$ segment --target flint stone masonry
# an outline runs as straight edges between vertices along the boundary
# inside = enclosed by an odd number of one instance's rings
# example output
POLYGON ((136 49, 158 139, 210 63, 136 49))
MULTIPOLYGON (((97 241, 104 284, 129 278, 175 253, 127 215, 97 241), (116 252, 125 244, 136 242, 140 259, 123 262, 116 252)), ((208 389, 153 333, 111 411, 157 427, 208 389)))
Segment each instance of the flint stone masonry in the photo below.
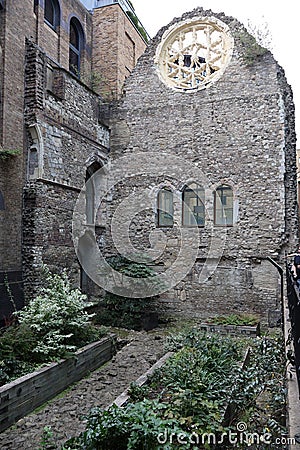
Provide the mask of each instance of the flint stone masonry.
MULTIPOLYGON (((249 34, 234 18, 198 8, 173 20, 170 25, 161 29, 139 61, 132 75, 126 80, 122 99, 110 113, 109 122, 111 130, 111 157, 113 161, 124 155, 131 157, 132 173, 140 168, 141 175, 134 177, 128 172, 126 180, 115 187, 114 201, 110 205, 111 217, 122 198, 143 188, 155 192, 165 181, 180 196, 185 182, 200 181, 191 177, 187 166, 191 164, 208 179, 205 186, 206 226, 199 229, 199 249, 194 265, 182 282, 161 296, 162 303, 172 313, 204 317, 208 314, 229 313, 233 310, 241 312, 257 312, 265 316, 269 309, 276 309, 278 305, 279 283, 277 271, 265 259, 270 255, 282 264, 285 250, 296 246, 298 226, 296 199, 294 110, 291 90, 280 68, 268 50, 258 57, 253 47, 253 60, 250 65, 246 60, 243 37, 249 34), (233 56, 222 77, 208 88, 195 92, 178 92, 164 84, 158 74, 154 60, 157 46, 167 28, 183 20, 190 20, 200 16, 213 16, 227 24, 234 38, 233 56), (234 225, 226 229, 213 226, 214 208, 213 203, 214 191, 220 184, 228 184, 233 190, 236 219, 234 225), (167 158, 162 152, 180 157, 182 177, 174 176, 167 158), (145 167, 145 174, 152 161, 155 168, 151 176, 143 177, 141 163, 136 156, 140 151, 149 155, 149 162, 145 167), (197 281, 207 259, 209 263, 217 267, 203 284, 197 281), (212 236, 217 237, 219 244, 210 251, 212 236), (159 176, 162 170, 166 176, 159 176)), ((156 198, 152 194, 147 212, 135 217, 136 224, 131 234, 133 243, 139 251, 149 249, 149 232, 157 229, 156 198)), ((175 228, 161 229, 167 238, 167 246, 159 261, 161 270, 166 269, 178 253, 182 244, 174 245, 178 234, 175 228)), ((181 203, 174 201, 174 218, 181 222, 181 203)), ((192 244, 194 231, 186 229, 192 244)), ((107 232, 106 243, 114 244, 107 232)))
POLYGON ((74 207, 79 194, 84 185, 87 167, 97 159, 104 164, 107 157, 109 141, 109 130, 97 119, 101 101, 100 97, 63 69, 56 68, 63 80, 60 96, 56 96, 53 86, 47 89, 47 68, 49 61, 45 54, 33 43, 27 41, 27 55, 25 105, 28 143, 30 150, 34 144, 38 154, 36 160, 38 164, 24 188, 23 233, 24 289, 27 301, 35 294, 40 281, 39 274, 42 262, 48 264, 52 270, 68 268, 76 286, 80 283, 79 266, 72 240, 72 223, 74 207))
MULTIPOLYGON (((0 13, 0 149, 19 150, 18 155, 0 163, 0 189, 5 201, 5 209, 0 212, 0 278, 6 273, 22 287, 24 268, 25 294, 28 302, 35 291, 29 287, 37 285, 37 281, 33 282, 37 269, 47 254, 53 268, 59 271, 65 266, 74 268, 74 282, 78 287, 79 275, 79 266, 75 253, 68 253, 70 237, 66 231, 66 252, 62 251, 64 231, 59 239, 59 249, 48 251, 48 234, 42 237, 44 227, 48 232, 52 225, 40 218, 38 208, 30 212, 30 206, 43 204, 47 210, 47 202, 37 196, 41 191, 41 179, 47 186, 52 183, 61 188, 60 199, 56 197, 57 203, 51 210, 53 226, 50 231, 52 243, 58 223, 60 229, 70 229, 72 211, 64 209, 64 203, 68 203, 69 191, 74 192, 84 185, 87 169, 94 161, 105 164, 109 146, 109 130, 100 120, 99 109, 103 100, 98 94, 104 86, 104 79, 111 77, 104 90, 120 95, 123 81, 129 74, 146 45, 143 38, 131 20, 117 3, 105 7, 105 14, 88 9, 78 0, 63 0, 56 2, 59 9, 56 26, 52 27, 45 20, 45 1, 24 0, 20 2, 4 0, 0 13), (80 71, 73 77, 69 71, 70 39, 70 20, 75 17, 81 25, 82 32, 80 44, 80 71), (113 49, 111 57, 116 56, 116 64, 111 64, 107 57, 108 49, 113 49), (109 18, 115 22, 108 32, 103 32, 109 18), (69 255, 64 262, 61 254, 69 255)), ((4 317, 12 308, 5 290, 2 299, 4 306, 0 312, 0 326, 4 317)), ((23 304, 22 290, 18 289, 17 304, 23 304)))

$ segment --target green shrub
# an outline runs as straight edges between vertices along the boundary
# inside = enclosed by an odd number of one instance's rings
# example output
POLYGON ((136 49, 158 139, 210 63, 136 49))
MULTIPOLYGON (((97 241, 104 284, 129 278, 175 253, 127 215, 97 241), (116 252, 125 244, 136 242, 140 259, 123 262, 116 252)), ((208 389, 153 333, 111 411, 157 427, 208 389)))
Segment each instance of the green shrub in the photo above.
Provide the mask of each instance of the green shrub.
MULTIPOLYGON (((152 310, 156 308, 156 303, 155 303, 157 296, 141 298, 133 298, 115 294, 116 293, 106 292, 103 302, 93 321, 107 326, 123 327, 129 329, 140 330, 142 326, 141 321, 143 314, 148 311, 152 310)), ((152 261, 141 257, 139 262, 132 261, 124 256, 118 255, 108 259, 108 262, 114 270, 129 277, 140 279, 147 279, 158 276, 157 275, 154 270, 152 261)), ((123 290, 122 286, 120 286, 120 292, 124 291, 123 290)))
MULTIPOLYGON (((242 421, 247 425, 247 432, 263 434, 271 429, 273 438, 281 437, 284 432, 285 394, 284 388, 285 372, 285 360, 282 340, 278 340, 265 338, 243 341, 232 338, 201 333, 196 328, 182 333, 172 339, 173 350, 180 350, 168 359, 167 363, 152 375, 146 388, 130 385, 131 402, 123 408, 114 406, 105 411, 98 409, 93 410, 88 418, 86 430, 77 438, 73 438, 66 443, 64 450, 86 449, 95 450, 143 450, 198 449, 213 449, 221 447, 206 443, 200 447, 190 443, 178 444, 176 436, 190 436, 195 432, 199 437, 212 433, 219 438, 230 430, 237 434, 237 424, 242 421), (244 368, 240 367, 246 346, 250 343, 252 348, 248 365, 244 368), (175 435, 173 442, 160 445, 157 439, 160 434, 168 436, 175 435)), ((266 446, 262 443, 257 449, 261 450, 280 448, 275 446, 266 446)), ((233 444, 225 441, 222 445, 223 450, 231 449, 233 444)), ((248 447, 245 440, 238 448, 248 447)))
POLYGON ((44 361, 67 356, 69 352, 73 352, 80 346, 97 339, 98 333, 96 329, 90 325, 90 321, 93 316, 85 311, 88 304, 85 297, 79 289, 72 289, 69 278, 64 270, 61 275, 53 274, 46 268, 44 268, 44 284, 38 296, 33 300, 22 310, 16 313, 21 326, 26 327, 35 335, 35 344, 32 350, 34 357, 37 361, 44 361))
POLYGON ((207 320, 208 323, 212 323, 218 325, 226 325, 249 326, 256 325, 259 321, 257 316, 253 314, 229 314, 231 315, 223 316, 218 316, 211 318, 207 320))
MULTIPOLYGON (((88 417, 87 428, 79 437, 71 439, 65 443, 64 449, 119 450, 166 450, 173 447, 163 445, 159 445, 157 437, 160 433, 170 435, 173 433, 177 435, 184 433, 175 419, 165 419, 164 414, 168 406, 155 400, 143 400, 141 402, 130 404, 123 408, 118 407, 114 405, 107 410, 93 409, 88 417)), ((183 445, 179 448, 183 450, 191 447, 183 445)))

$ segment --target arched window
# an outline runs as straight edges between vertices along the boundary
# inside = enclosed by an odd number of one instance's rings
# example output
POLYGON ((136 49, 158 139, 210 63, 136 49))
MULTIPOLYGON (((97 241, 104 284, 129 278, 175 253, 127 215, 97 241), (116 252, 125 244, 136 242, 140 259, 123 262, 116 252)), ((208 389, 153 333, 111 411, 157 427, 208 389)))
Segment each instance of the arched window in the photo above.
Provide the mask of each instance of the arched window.
POLYGON ((90 165, 87 169, 86 174, 86 182, 85 186, 86 190, 86 222, 89 224, 95 224, 95 216, 96 210, 95 199, 96 195, 97 183, 98 179, 93 175, 102 167, 100 163, 96 161, 90 165))
POLYGON ((171 190, 166 188, 162 188, 159 192, 157 201, 158 205, 157 211, 158 219, 158 226, 161 227, 172 227, 174 222, 173 219, 173 194, 171 190))
POLYGON ((60 23, 60 9, 59 4, 57 0, 45 0, 44 18, 46 23, 50 26, 55 30, 56 30, 60 23))
POLYGON ((183 226, 205 226, 205 208, 204 204, 205 200, 205 192, 202 187, 195 183, 191 183, 185 187, 182 194, 183 208, 183 226))
POLYGON ((70 22, 69 50, 69 70, 75 75, 79 78, 80 77, 81 55, 82 50, 83 46, 83 31, 82 27, 80 23, 77 19, 73 17, 70 22))
POLYGON ((227 185, 221 185, 215 190, 214 207, 214 221, 215 225, 229 226, 233 225, 233 192, 231 187, 227 185))

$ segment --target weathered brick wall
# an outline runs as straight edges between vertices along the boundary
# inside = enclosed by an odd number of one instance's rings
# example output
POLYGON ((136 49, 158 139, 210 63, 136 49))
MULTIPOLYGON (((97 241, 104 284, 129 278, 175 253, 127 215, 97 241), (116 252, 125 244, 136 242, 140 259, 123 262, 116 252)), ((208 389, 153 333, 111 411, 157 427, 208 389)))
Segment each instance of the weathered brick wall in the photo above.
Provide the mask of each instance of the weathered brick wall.
POLYGON ((101 8, 95 8, 93 15, 93 27, 94 31, 93 38, 93 72, 99 75, 99 91, 103 95, 109 98, 116 98, 121 92, 124 81, 129 75, 141 54, 145 51, 146 45, 144 41, 118 3, 101 8))
MULTIPOLYGON (((134 72, 127 80, 124 88, 126 93, 111 118, 111 155, 114 160, 123 155, 132 156, 132 168, 136 169, 141 163, 135 156, 137 152, 155 152, 157 156, 157 172, 164 168, 166 176, 173 176, 168 170, 166 157, 160 158, 160 152, 164 151, 181 158, 183 174, 185 169, 185 163, 191 163, 206 175, 209 181, 206 193, 206 206, 209 216, 205 228, 199 228, 200 242, 197 260, 192 270, 182 282, 163 296, 165 304, 175 311, 182 313, 203 315, 236 311, 256 311, 262 313, 278 306, 278 277, 276 271, 265 258, 271 256, 281 262, 285 249, 292 250, 296 244, 298 227, 296 211, 294 110, 290 90, 280 68, 269 52, 254 58, 250 65, 245 63, 245 49, 241 36, 247 36, 246 32, 236 19, 198 9, 184 15, 182 20, 201 15, 213 15, 228 24, 235 40, 233 57, 222 78, 208 88, 192 93, 177 92, 166 86, 158 76, 154 61, 155 51, 166 28, 161 30, 140 59, 134 72), (225 238, 219 229, 213 226, 213 190, 222 183, 232 186, 238 211, 237 223, 227 229, 225 238), (199 284, 198 276, 209 253, 213 230, 215 236, 220 234, 222 257, 216 270, 205 283, 199 284)), ((168 230, 167 234, 170 241, 164 255, 160 260, 167 269, 170 254, 178 254, 181 242, 174 240, 175 230, 168 230)), ((116 190, 116 197, 133 192, 141 181, 133 180, 128 172, 127 189, 116 190)), ((145 228, 155 229, 155 201, 153 199, 145 228)), ((142 242, 145 248, 149 247, 149 240, 142 231, 140 236, 133 232, 135 245, 142 242)), ((175 189, 179 194, 185 180, 175 181, 175 189)), ((155 173, 153 179, 148 179, 143 185, 154 189, 155 173)), ((180 220, 181 207, 180 202, 175 207, 174 215, 180 220)), ((144 228, 143 219, 138 225, 139 229, 144 228)), ((156 184, 161 183, 160 179, 156 177, 156 184)))
POLYGON ((1 236, 1 254, 2 258, 0 271, 21 271, 21 227, 22 205, 22 188, 24 176, 23 145, 24 128, 23 123, 24 85, 25 33, 29 30, 34 30, 35 26, 32 1, 28 0, 18 2, 7 0, 4 7, 0 12, 1 25, 0 30, 0 45, 2 49, 2 60, 1 69, 2 83, 1 94, 3 107, 0 114, 0 143, 4 149, 17 149, 21 154, 6 161, 0 161, 0 170, 1 188, 5 201, 5 211, 1 212, 2 221, 1 236), (18 30, 18 38, 16 38, 16 30, 18 30))

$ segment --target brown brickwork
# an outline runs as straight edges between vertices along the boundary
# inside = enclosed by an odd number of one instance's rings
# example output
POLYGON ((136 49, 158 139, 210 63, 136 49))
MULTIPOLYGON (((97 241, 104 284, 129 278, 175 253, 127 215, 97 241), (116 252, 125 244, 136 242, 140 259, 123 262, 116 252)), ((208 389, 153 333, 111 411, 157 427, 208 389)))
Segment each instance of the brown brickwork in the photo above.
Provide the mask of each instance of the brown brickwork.
MULTIPOLYGON (((17 1, 6 0, 0 14, 0 147, 7 150, 18 149, 19 155, 0 162, 0 190, 4 199, 5 209, 0 211, 0 291, 3 299, 3 272, 9 272, 12 279, 22 280, 22 267, 25 272, 25 289, 30 299, 30 286, 36 278, 32 275, 44 259, 53 267, 73 267, 75 280, 79 279, 79 268, 70 238, 72 211, 74 200, 85 179, 89 159, 105 157, 109 144, 108 130, 99 120, 100 98, 91 88, 95 88, 97 77, 91 74, 93 42, 91 37, 97 33, 93 28, 93 16, 79 0, 60 0, 60 21, 54 31, 44 20, 44 1, 39 0, 35 8, 32 0, 17 1), (81 24, 83 32, 80 73, 81 81, 69 73, 69 38, 70 22, 73 17, 81 24)), ((122 20, 121 28, 134 40, 140 54, 146 45, 124 13, 119 11, 116 20, 122 20)), ((115 41, 124 48, 125 33, 117 38, 119 25, 110 36, 112 46, 115 41)), ((118 90, 124 77, 115 65, 118 90)), ((135 61, 132 56, 127 65, 132 70, 135 61)), ((0 322, 4 312, 0 306, 0 322)))
POLYGON ((93 71, 100 75, 100 92, 108 98, 112 99, 118 97, 121 93, 124 81, 129 76, 137 61, 147 46, 140 35, 118 3, 104 7, 95 9, 93 16, 94 35, 93 44, 93 71))

